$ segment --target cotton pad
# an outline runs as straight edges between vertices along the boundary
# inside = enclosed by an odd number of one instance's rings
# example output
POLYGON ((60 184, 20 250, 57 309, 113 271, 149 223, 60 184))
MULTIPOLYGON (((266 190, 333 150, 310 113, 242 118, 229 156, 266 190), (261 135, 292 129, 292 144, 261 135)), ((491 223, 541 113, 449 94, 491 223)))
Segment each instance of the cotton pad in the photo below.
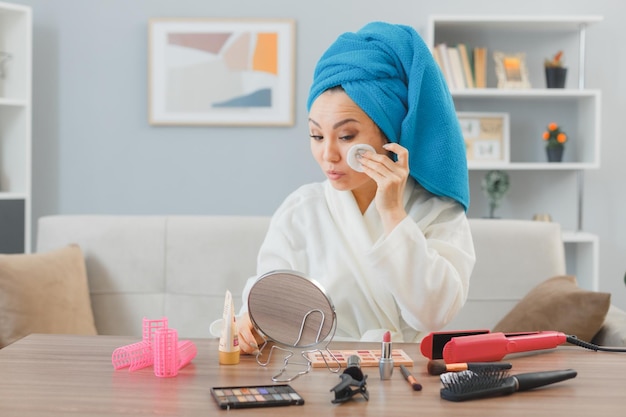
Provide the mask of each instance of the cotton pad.
POLYGON ((347 157, 347 162, 350 167, 356 171, 360 172, 364 171, 362 166, 359 160, 360 155, 363 155, 365 152, 370 151, 376 153, 375 149, 371 145, 365 144, 358 144, 353 146, 348 150, 347 157))

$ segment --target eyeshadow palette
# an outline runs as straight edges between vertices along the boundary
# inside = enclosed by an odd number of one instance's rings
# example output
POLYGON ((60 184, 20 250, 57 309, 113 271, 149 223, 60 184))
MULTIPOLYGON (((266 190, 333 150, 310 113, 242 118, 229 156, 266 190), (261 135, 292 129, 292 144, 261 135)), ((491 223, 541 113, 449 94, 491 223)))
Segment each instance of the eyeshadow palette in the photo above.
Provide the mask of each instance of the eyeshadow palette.
MULTIPOLYGON (((357 355, 361 358, 360 367, 371 367, 378 366, 381 355, 381 350, 365 350, 330 350, 342 367, 347 367, 347 358, 352 355, 357 355)), ((316 351, 307 353, 307 357, 312 362, 312 368, 327 367, 327 363, 331 365, 336 362, 332 359, 327 351, 316 351)), ((401 349, 392 349, 392 357, 394 360, 394 366, 399 366, 402 364, 406 366, 413 366, 413 360, 401 349)))
POLYGON ((304 400, 290 385, 285 384, 281 385, 244 386, 234 387, 215 387, 211 388, 211 394, 221 409, 238 408, 267 407, 279 406, 298 405, 304 404, 304 400))

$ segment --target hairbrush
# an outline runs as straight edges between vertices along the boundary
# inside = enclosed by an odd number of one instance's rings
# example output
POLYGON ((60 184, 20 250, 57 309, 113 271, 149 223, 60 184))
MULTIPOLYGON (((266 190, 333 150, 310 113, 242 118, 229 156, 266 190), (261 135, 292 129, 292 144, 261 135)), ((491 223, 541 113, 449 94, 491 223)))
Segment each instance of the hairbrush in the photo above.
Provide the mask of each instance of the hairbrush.
POLYGON ((485 369, 499 369, 503 370, 512 368, 512 364, 505 362, 480 362, 458 363, 451 363, 447 364, 441 360, 429 360, 427 366, 427 370, 430 375, 440 375, 447 372, 458 372, 467 370, 474 371, 485 369))
POLYGON ((573 378, 578 374, 572 369, 525 373, 514 375, 509 375, 508 371, 504 370, 484 369, 485 370, 453 372, 445 373, 440 376, 443 387, 440 391, 441 398, 454 402, 497 396, 508 395, 520 391, 524 391, 573 378))

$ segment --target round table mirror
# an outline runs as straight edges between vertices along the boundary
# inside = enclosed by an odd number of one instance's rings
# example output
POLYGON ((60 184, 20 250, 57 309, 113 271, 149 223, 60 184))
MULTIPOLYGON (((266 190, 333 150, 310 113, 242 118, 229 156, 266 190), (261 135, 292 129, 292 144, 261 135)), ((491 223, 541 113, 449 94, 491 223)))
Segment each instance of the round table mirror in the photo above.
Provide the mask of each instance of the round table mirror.
MULTIPOLYGON (((298 272, 289 270, 277 270, 262 275, 251 288, 248 299, 248 313, 255 328, 263 337, 266 343, 260 347, 256 362, 263 366, 267 365, 275 348, 288 352, 281 370, 271 379, 282 382, 289 381, 311 369, 311 362, 307 355, 311 352, 320 350, 320 346, 325 349, 332 339, 336 328, 336 314, 332 301, 319 284, 298 272), (285 371, 295 349, 301 350, 305 362, 299 364, 304 365, 305 369, 292 378, 280 379, 281 374, 285 371), (260 360, 264 348, 269 340, 274 343, 265 362, 260 360)), ((332 369, 327 365, 335 373, 340 368, 332 369)))
POLYGON ((252 322, 258 331, 274 342, 285 346, 306 348, 316 346, 334 333, 336 318, 335 310, 331 300, 318 283, 295 271, 281 270, 267 273, 260 277, 250 290, 248 301, 248 311, 252 322))

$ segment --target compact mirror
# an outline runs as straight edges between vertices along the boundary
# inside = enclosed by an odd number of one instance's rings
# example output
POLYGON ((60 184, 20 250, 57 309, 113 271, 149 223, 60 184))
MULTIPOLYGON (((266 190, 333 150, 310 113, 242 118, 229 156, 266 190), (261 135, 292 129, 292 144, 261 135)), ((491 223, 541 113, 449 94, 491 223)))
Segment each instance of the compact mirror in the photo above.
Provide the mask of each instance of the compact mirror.
MULTIPOLYGON (((308 353, 322 349, 326 349, 333 337, 336 329, 336 314, 332 301, 320 285, 299 272, 288 270, 277 270, 262 275, 251 288, 248 299, 248 313, 255 328, 265 340, 257 355, 257 362, 265 367, 269 362, 274 349, 280 349, 287 352, 282 370, 272 380, 282 382, 296 378, 279 379, 280 375, 284 372, 296 349, 301 350, 305 368, 303 372, 298 373, 296 377, 310 370, 311 364, 308 353), (268 341, 274 342, 266 361, 262 362, 260 358, 268 341)), ((335 372, 339 370, 339 362, 336 361, 338 366, 335 372)))

